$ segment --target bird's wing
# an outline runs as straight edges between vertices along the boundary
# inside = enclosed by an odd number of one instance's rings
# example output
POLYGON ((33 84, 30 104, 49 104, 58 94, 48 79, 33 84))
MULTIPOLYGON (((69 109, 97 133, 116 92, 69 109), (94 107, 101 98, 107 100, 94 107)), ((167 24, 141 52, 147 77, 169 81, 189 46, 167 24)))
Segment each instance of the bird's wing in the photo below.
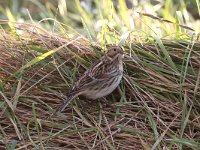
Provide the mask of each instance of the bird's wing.
POLYGON ((102 60, 98 61, 98 62, 89 68, 80 79, 79 79, 74 87, 74 89, 78 89, 77 90, 81 88, 86 86, 91 83, 94 83, 94 81, 100 82, 101 81, 106 80, 104 79, 109 78, 113 76, 109 73, 111 71, 108 68, 109 65, 110 67, 109 61, 105 59, 102 60))

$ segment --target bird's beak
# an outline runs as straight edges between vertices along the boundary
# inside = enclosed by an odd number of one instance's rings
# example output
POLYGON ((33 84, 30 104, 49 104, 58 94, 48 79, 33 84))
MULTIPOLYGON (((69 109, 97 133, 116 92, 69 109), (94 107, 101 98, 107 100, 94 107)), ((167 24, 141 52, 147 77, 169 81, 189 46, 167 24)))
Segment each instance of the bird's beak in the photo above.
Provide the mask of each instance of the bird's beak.
POLYGON ((123 59, 124 57, 125 52, 123 48, 122 49, 120 52, 120 53, 122 56, 123 59))
POLYGON ((123 47, 121 47, 121 49, 120 54, 124 55, 125 53, 125 51, 123 47))

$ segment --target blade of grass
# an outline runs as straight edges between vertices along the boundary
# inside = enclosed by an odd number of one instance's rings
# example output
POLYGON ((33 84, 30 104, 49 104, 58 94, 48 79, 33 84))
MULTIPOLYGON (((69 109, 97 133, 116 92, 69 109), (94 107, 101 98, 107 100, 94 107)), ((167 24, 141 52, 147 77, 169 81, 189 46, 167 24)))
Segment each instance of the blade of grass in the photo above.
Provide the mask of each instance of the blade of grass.
POLYGON ((190 112, 191 112, 193 106, 192 104, 189 108, 189 110, 187 110, 188 108, 187 100, 188 102, 187 98, 188 96, 186 91, 185 90, 184 99, 184 100, 182 108, 182 113, 181 126, 180 135, 180 139, 182 139, 184 133, 185 127, 186 129, 187 124, 189 121, 190 112))
POLYGON ((131 32, 129 31, 125 33, 121 36, 120 41, 118 44, 118 46, 123 46, 121 45, 125 44, 125 42, 129 36, 131 32))
MULTIPOLYGON (((155 122, 153 117, 152 116, 150 112, 147 112, 147 117, 149 121, 150 125, 150 126, 152 129, 154 133, 154 137, 156 140, 157 142, 158 140, 159 134, 157 128, 157 126, 155 122)), ((156 147, 160 150, 161 150, 160 141, 155 145, 157 146, 153 146, 151 150, 154 150, 156 147)))
POLYGON ((129 15, 128 10, 126 4, 126 2, 122 0, 118 0, 119 8, 119 13, 121 16, 121 18, 126 25, 126 27, 130 30, 133 28, 130 26, 130 22, 133 20, 129 18, 129 15))
POLYGON ((91 16, 83 9, 81 5, 80 0, 75 0, 76 6, 76 7, 78 11, 81 16, 82 20, 84 20, 84 21, 86 25, 90 25, 92 23, 91 16))
POLYGON ((199 148, 200 143, 196 142, 195 141, 191 139, 192 140, 184 139, 180 139, 177 138, 173 139, 166 139, 166 141, 168 141, 173 144, 181 144, 184 146, 182 147, 187 146, 190 148, 193 148, 195 150, 200 150, 200 146, 199 148))
POLYGON ((21 76, 18 80, 17 88, 16 89, 15 93, 13 97, 13 108, 15 111, 18 101, 18 100, 20 96, 21 86, 22 78, 21 76))
POLYGON ((200 17, 200 4, 199 0, 196 0, 197 7, 198 9, 199 15, 200 17))
MULTIPOLYGON (((184 24, 184 21, 183 21, 183 16, 181 11, 176 11, 176 19, 177 19, 177 25, 176 25, 177 26, 177 32, 181 32, 181 33, 184 32, 180 25, 183 25, 184 24), (181 24, 179 25, 179 24, 181 24)), ((180 36, 178 36, 178 39, 180 36)))
POLYGON ((162 41, 160 40, 161 39, 156 36, 154 36, 154 38, 156 41, 156 42, 160 48, 160 49, 163 53, 165 57, 166 60, 167 58, 167 61, 169 64, 174 70, 174 72, 175 70, 177 74, 178 72, 178 71, 175 64, 171 58, 170 54, 169 53, 165 48, 165 46, 164 46, 162 41))
POLYGON ((92 33, 92 29, 89 29, 89 28, 84 19, 82 17, 81 20, 84 28, 87 32, 87 36, 91 42, 92 41, 93 41, 94 36, 95 37, 92 33))
POLYGON ((0 90, 3 94, 5 92, 2 80, 0 80, 0 90))
POLYGON ((174 119, 173 119, 169 125, 160 136, 153 145, 151 149, 151 150, 155 150, 156 148, 160 143, 163 139, 167 132, 170 128, 176 119, 180 116, 181 112, 179 112, 178 115, 176 115, 174 119))
POLYGON ((12 103, 11 103, 9 99, 8 101, 8 99, 0 90, 0 95, 2 95, 2 96, 9 107, 14 113, 14 107, 12 103))

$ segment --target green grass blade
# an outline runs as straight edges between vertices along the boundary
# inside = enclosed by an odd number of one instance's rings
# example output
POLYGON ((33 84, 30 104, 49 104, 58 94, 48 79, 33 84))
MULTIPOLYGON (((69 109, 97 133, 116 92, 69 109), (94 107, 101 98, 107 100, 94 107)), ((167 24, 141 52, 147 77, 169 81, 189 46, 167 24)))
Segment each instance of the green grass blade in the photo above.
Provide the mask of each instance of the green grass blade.
MULTIPOLYGON (((147 116, 151 127, 154 133, 154 137, 156 140, 157 141, 159 137, 159 132, 158 134, 157 126, 154 119, 149 111, 148 113, 147 111, 147 116)), ((160 142, 158 142, 155 147, 154 147, 150 150, 154 150, 156 147, 160 150, 161 148, 160 146, 160 142)))
POLYGON ((162 41, 160 40, 161 39, 156 36, 154 36, 154 38, 156 41, 156 42, 160 48, 160 49, 163 53, 165 57, 164 59, 166 59, 170 66, 177 72, 178 72, 178 71, 175 64, 171 58, 170 54, 169 53, 165 48, 165 46, 164 46, 162 41))
POLYGON ((199 15, 200 17, 200 4, 199 0, 196 0, 197 7, 198 9, 199 15))

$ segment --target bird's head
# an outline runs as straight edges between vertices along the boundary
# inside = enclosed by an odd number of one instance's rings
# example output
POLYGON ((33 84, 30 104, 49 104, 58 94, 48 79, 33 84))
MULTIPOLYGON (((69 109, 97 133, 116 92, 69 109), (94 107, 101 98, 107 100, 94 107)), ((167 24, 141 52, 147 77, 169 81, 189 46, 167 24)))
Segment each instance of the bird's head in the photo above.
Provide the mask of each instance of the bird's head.
POLYGON ((120 46, 112 46, 108 48, 107 56, 111 58, 112 58, 119 57, 117 56, 123 57, 124 53, 124 49, 120 46))

